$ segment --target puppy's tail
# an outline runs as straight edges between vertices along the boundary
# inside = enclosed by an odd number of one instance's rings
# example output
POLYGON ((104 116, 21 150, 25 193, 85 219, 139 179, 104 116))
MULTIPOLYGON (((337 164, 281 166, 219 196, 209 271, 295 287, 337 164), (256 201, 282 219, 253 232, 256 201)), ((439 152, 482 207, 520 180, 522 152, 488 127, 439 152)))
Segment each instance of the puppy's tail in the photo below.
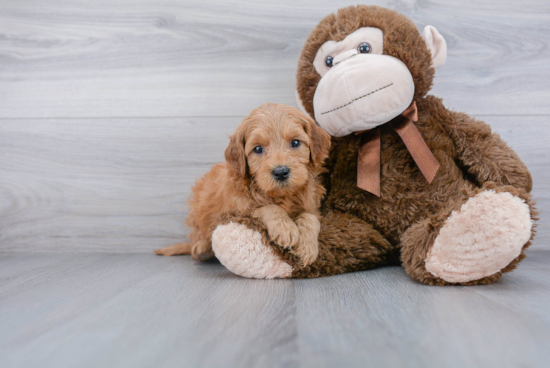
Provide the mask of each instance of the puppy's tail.
POLYGON ((191 254, 192 244, 190 243, 179 243, 160 249, 154 250, 154 252, 158 255, 170 256, 177 255, 187 255, 191 254))

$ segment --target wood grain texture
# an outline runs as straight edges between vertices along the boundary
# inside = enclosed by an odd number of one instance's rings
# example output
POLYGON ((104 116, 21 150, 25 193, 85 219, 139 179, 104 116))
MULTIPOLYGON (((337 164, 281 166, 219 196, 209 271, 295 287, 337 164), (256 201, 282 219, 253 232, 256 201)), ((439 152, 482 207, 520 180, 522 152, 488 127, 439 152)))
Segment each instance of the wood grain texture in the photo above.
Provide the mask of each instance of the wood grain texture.
MULTIPOLYGON (((243 116, 253 108, 267 101, 294 105, 295 73, 299 53, 308 34, 323 17, 351 3, 343 0, 272 1, 260 2, 213 0, 139 0, 49 1, 47 6, 37 6, 35 0, 8 0, 0 3, 0 117, 158 117, 181 116, 243 116)), ((447 40, 449 51, 448 63, 438 70, 433 93, 446 99, 447 106, 473 114, 549 114, 550 47, 550 4, 547 0, 453 1, 376 0, 369 3, 392 8, 410 17, 421 28, 428 24, 436 26, 447 40)))
MULTIPOLYGON (((294 76, 299 53, 309 32, 324 16, 349 3, 342 1, 279 1, 275 2, 142 0, 49 1, 47 6, 39 6, 32 0, 11 0, 0 2, 0 251, 86 251, 143 252, 184 239, 187 232, 182 223, 187 214, 186 202, 192 183, 222 157, 228 138, 243 117, 259 104, 269 101, 294 105, 294 76)), ((547 82, 550 78, 550 3, 542 0, 516 1, 400 1, 380 0, 371 3, 393 8, 412 18, 420 28, 431 23, 447 38, 449 49, 447 64, 438 70, 433 93, 444 98, 446 106, 486 119, 515 148, 531 170, 535 181, 534 194, 542 214, 534 249, 550 249, 550 161, 547 150, 550 142, 550 90, 547 82)))
MULTIPOLYGON (((149 252, 153 249, 184 240, 189 230, 182 225, 188 210, 186 204, 190 189, 196 179, 208 171, 213 164, 222 161, 228 137, 240 122, 239 118, 200 118, 133 119, 25 119, 3 120, 0 138, 0 224, 0 251, 59 250, 129 252, 149 252)), ((533 249, 550 249, 550 159, 547 153, 550 145, 550 125, 546 124, 546 117, 520 117, 483 117, 517 152, 531 170, 535 184, 533 192, 542 215, 533 249)))
POLYGON ((48 250, 71 249, 83 251, 103 250, 118 251, 147 251, 182 240, 186 234, 183 224, 187 211, 186 203, 192 184, 214 164, 223 160, 223 151, 228 142, 227 136, 241 121, 235 118, 187 118, 183 119, 108 119, 3 121, 0 139, 0 172, 4 173, 0 178, 0 249, 37 249, 48 250))
POLYGON ((546 367, 550 354, 550 315, 547 307, 550 302, 550 251, 531 252, 515 273, 506 276, 496 285, 468 287, 430 287, 413 282, 399 266, 311 280, 250 280, 235 276, 218 263, 199 263, 188 257, 160 257, 152 255, 92 254, 0 254, 0 366, 8 368, 29 367, 312 367, 546 367))

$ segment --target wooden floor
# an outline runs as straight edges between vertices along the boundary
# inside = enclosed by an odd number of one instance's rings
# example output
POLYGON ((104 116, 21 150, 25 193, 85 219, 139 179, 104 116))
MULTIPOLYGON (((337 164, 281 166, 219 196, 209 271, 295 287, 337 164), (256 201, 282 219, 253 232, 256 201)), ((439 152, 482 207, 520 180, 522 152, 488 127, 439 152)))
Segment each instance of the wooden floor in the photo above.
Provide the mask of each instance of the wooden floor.
POLYGON ((150 254, 4 254, 0 256, 0 367, 263 367, 547 367, 550 360, 550 251, 533 251, 517 270, 491 286, 461 287, 430 287, 413 282, 399 266, 318 279, 302 280, 250 280, 235 276, 218 263, 199 263, 187 257, 160 257, 150 254))

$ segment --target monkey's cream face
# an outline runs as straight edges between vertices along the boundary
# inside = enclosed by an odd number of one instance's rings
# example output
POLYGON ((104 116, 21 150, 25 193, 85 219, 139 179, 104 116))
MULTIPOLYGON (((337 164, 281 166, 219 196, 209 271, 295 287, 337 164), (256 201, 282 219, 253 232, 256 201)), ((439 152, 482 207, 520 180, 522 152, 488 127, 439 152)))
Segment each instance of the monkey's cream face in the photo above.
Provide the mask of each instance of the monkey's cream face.
POLYGON ((387 122, 399 115, 411 104, 414 94, 414 82, 411 74, 405 64, 397 58, 383 54, 383 33, 379 28, 365 27, 357 30, 340 42, 328 41, 321 46, 317 53, 313 63, 316 70, 322 77, 317 87, 313 101, 316 122, 332 136, 341 137, 359 131, 371 129, 387 122))

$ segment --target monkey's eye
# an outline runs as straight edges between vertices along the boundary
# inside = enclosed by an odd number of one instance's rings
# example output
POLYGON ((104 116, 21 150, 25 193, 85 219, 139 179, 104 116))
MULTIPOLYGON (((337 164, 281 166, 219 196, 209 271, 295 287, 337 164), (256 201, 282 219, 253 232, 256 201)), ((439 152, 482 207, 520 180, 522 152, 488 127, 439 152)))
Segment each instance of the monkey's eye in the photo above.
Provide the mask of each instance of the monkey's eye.
POLYGON ((358 52, 361 53, 370 53, 371 51, 371 47, 369 43, 365 42, 362 42, 358 47, 358 52))
POLYGON ((262 154, 263 152, 263 148, 261 146, 257 146, 253 149, 254 153, 258 154, 262 154))
POLYGON ((327 67, 331 68, 333 65, 333 57, 331 56, 327 56, 326 60, 325 58, 325 63, 327 67))
POLYGON ((292 140, 291 142, 291 146, 292 148, 296 148, 300 146, 301 142, 298 140, 292 140))

